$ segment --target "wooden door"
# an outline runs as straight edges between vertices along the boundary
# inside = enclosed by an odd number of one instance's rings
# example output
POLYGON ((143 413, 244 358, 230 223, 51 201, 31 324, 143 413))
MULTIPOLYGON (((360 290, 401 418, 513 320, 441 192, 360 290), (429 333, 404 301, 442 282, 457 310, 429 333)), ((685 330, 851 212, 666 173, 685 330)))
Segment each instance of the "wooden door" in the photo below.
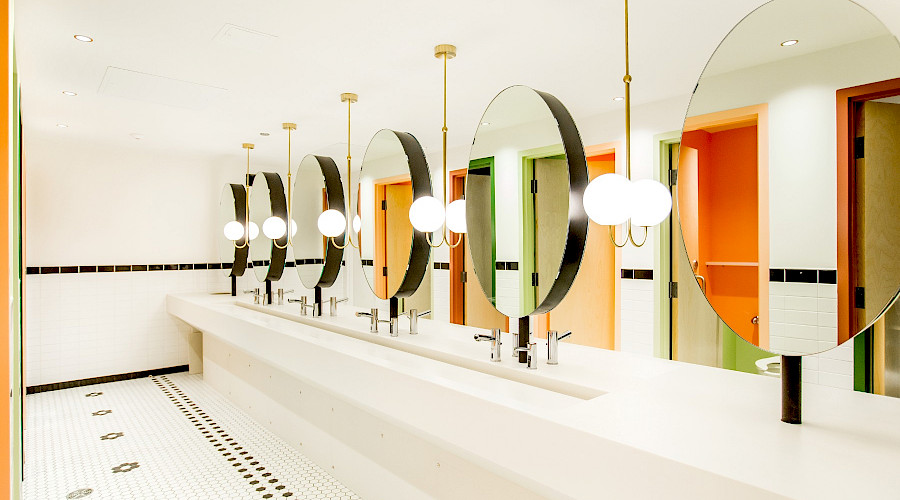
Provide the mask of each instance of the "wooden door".
POLYGON ((533 193, 534 205, 534 269, 538 274, 538 282, 535 292, 535 305, 539 305, 547 295, 558 274, 566 243, 568 228, 566 222, 568 218, 568 165, 566 159, 534 159, 533 164, 533 176, 538 187, 537 192, 533 193))
POLYGON ((672 277, 677 287, 677 297, 672 300, 671 305, 672 351, 673 359, 710 366, 722 366, 722 334, 717 316, 699 286, 700 280, 696 277, 684 247, 697 244, 698 235, 696 231, 682 235, 682 227, 680 222, 681 204, 684 200, 687 210, 695 210, 695 205, 688 203, 688 200, 697 200, 697 174, 699 167, 697 150, 683 145, 680 149, 679 160, 673 168, 677 168, 679 177, 675 190, 673 213, 679 215, 672 218, 672 277))
POLYGON ((386 209, 385 217, 386 225, 386 245, 387 291, 396 290, 402 283, 409 260, 413 235, 413 229, 409 219, 409 210, 413 200, 411 182, 390 184, 385 187, 386 209))
POLYGON ((857 308, 858 323, 855 332, 863 328, 878 315, 894 296, 897 291, 896 284, 900 282, 900 260, 895 256, 900 245, 900 222, 896 219, 900 209, 900 175, 896 172, 900 165, 900 104, 868 101, 864 103, 860 126, 856 127, 859 135, 864 137, 864 158, 857 159, 856 178, 856 220, 857 256, 856 269, 857 287, 864 287, 864 308, 857 308))
MULTIPOLYGON (((559 305, 549 315, 548 328, 562 332, 570 330, 575 333, 570 338, 573 343, 614 350, 615 346, 615 248, 608 236, 607 227, 590 222, 585 251, 581 266, 569 292, 559 305)), ((589 179, 593 179, 602 174, 615 172, 615 158, 609 158, 595 161, 588 160, 589 179)))
MULTIPOLYGON (((494 262, 493 249, 487 245, 474 249, 483 253, 479 259, 480 267, 476 269, 471 253, 473 249, 465 242, 465 325, 483 328, 499 328, 509 331, 507 318, 496 309, 483 290, 480 282, 490 283, 490 295, 495 296, 493 288, 494 262)), ((482 223, 468 226, 468 235, 475 237, 476 233, 480 241, 494 241, 491 222, 493 218, 491 196, 472 196, 467 199, 467 211, 485 215, 479 219, 482 223)), ((492 175, 489 168, 483 168, 478 170, 487 171, 487 175, 467 175, 468 190, 477 190, 482 193, 492 193, 492 175)))

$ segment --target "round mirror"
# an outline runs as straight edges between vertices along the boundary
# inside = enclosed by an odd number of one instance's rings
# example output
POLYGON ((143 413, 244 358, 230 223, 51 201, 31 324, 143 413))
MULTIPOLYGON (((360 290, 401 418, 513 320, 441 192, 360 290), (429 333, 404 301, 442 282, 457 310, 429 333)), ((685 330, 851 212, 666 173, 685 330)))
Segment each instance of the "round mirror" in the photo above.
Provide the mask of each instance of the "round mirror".
POLYGON ((247 201, 245 187, 240 184, 226 184, 223 189, 220 199, 218 214, 218 230, 216 234, 216 242, 219 257, 223 264, 223 270, 226 276, 242 276, 246 267, 249 248, 247 242, 247 237, 245 233, 245 226, 247 219, 247 201))
POLYGON ((584 149, 574 122, 565 107, 554 96, 523 86, 514 86, 503 91, 495 97, 482 116, 471 150, 466 181, 466 218, 470 251, 474 269, 484 294, 501 313, 513 318, 548 312, 561 301, 570 288, 580 266, 587 234, 588 220, 582 205, 582 197, 588 178, 584 149))
POLYGON ((292 251, 296 269, 301 281, 306 288, 329 287, 333 285, 339 273, 343 254, 344 238, 343 232, 334 238, 335 244, 330 243, 329 238, 323 235, 319 227, 320 217, 328 210, 335 210, 344 215, 344 195, 339 170, 333 159, 328 157, 312 155, 306 155, 301 162, 297 171, 292 192, 291 215, 296 232, 292 238, 292 251))
POLYGON ((250 257, 256 278, 261 282, 266 280, 277 281, 281 278, 284 269, 288 244, 287 223, 287 208, 282 180, 278 174, 269 172, 259 172, 253 179, 250 191, 250 257))
POLYGON ((370 287, 378 298, 384 299, 409 297, 416 291, 423 279, 429 262, 430 249, 425 234, 414 229, 410 221, 410 209, 415 199, 432 195, 430 176, 424 153, 419 143, 411 134, 384 129, 375 134, 367 147, 361 167, 357 206, 360 218, 359 241, 360 257, 364 274, 370 287))
POLYGON ((682 264, 725 324, 744 339, 765 350, 786 355, 816 354, 843 343, 876 321, 893 301, 900 285, 900 263, 895 254, 900 245, 900 140, 900 79, 900 46, 885 26, 869 12, 849 0, 774 0, 753 11, 728 34, 710 59, 695 90, 684 125, 679 153, 676 202, 687 260, 682 264))

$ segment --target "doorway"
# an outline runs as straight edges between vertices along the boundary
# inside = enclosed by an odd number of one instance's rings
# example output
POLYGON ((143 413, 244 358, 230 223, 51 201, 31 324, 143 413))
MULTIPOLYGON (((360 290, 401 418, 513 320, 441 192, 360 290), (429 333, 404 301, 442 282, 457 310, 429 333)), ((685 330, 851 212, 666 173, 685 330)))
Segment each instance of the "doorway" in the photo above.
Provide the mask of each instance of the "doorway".
MULTIPOLYGON (((572 343, 613 350, 618 346, 617 326, 618 322, 616 299, 617 250, 608 237, 606 228, 591 221, 586 242, 582 264, 569 292, 556 308, 547 315, 547 328, 561 332, 570 331, 575 332, 570 341, 572 343)), ((586 148, 589 181, 605 173, 614 173, 616 166, 616 144, 604 144, 586 148)))
MULTIPOLYGON (((690 260, 684 269, 682 259, 673 259, 673 271, 696 280, 704 297, 728 326, 746 341, 763 348, 769 348, 769 321, 768 156, 767 105, 763 104, 687 118, 678 153, 676 202, 685 254, 690 260)), ((677 342, 673 343, 673 354, 687 355, 689 349, 706 360, 706 364, 712 359, 699 353, 710 348, 707 344, 700 349, 687 339, 688 330, 676 329, 677 342)), ((693 318, 681 317, 675 324, 684 323, 693 318)), ((683 294, 682 300, 694 298, 683 294)))
POLYGON ((413 229, 408 219, 409 209, 413 201, 413 191, 408 174, 394 177, 376 180, 374 184, 375 199, 375 244, 374 273, 377 296, 388 297, 388 290, 396 290, 402 282, 409 259, 410 246, 413 236, 413 229), (387 238, 387 234, 391 234, 392 238, 387 238))
POLYGON ((486 329, 499 328, 503 331, 509 332, 509 319, 497 310, 482 288, 481 281, 490 280, 490 296, 496 300, 496 267, 490 264, 496 262, 496 245, 479 249, 484 253, 478 260, 480 268, 476 269, 467 236, 479 232, 479 241, 496 241, 496 237, 493 233, 493 224, 486 223, 495 220, 494 157, 471 160, 468 169, 454 171, 450 173, 451 200, 463 198, 468 184, 481 192, 490 193, 490 196, 478 196, 466 200, 466 211, 483 215, 479 219, 482 223, 467 227, 467 233, 459 246, 450 250, 450 294, 451 322, 486 329))

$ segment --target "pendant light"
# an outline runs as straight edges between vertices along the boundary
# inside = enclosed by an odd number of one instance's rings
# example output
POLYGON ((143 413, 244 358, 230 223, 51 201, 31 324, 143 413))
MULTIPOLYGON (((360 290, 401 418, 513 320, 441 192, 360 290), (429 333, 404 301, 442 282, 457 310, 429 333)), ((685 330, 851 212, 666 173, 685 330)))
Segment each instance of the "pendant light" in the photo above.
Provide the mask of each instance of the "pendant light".
POLYGON ((624 247, 629 241, 636 247, 641 247, 647 240, 649 227, 656 226, 668 217, 672 207, 672 198, 670 190, 656 180, 647 179, 631 182, 631 161, 630 84, 632 80, 629 63, 628 0, 625 0, 625 74, 623 79, 625 86, 625 150, 626 176, 612 173, 599 176, 589 183, 584 193, 583 201, 585 210, 590 219, 599 225, 608 225, 610 238, 616 247, 624 247), (621 244, 615 240, 615 226, 624 223, 627 239, 621 244), (640 243, 635 242, 632 230, 634 226, 644 227, 644 236, 640 243))
POLYGON ((443 168, 442 187, 442 200, 430 196, 420 197, 413 202, 409 210, 409 219, 414 228, 425 233, 430 246, 436 248, 445 244, 452 248, 457 247, 463 240, 461 234, 466 233, 465 199, 456 200, 447 205, 449 182, 447 162, 447 60, 456 57, 456 46, 448 44, 441 44, 434 47, 434 56, 443 60, 443 115, 442 138, 442 164, 443 168), (436 245, 431 240, 433 232, 441 230, 441 238, 436 245), (448 234, 448 230, 460 234, 455 244, 451 242, 452 237, 448 234))
MULTIPOLYGON (((361 221, 358 215, 353 216, 351 228, 346 227, 348 220, 344 214, 334 209, 329 209, 322 212, 317 220, 317 226, 320 232, 329 239, 330 243, 337 249, 343 249, 349 246, 359 249, 359 244, 353 242, 352 235, 358 234, 361 229, 361 221), (346 232, 346 243, 339 245, 333 239, 346 232)), ((346 179, 347 189, 347 194, 346 198, 349 210, 352 199, 351 194, 351 177, 352 173, 351 164, 351 104, 358 102, 358 95, 354 93, 341 93, 340 100, 347 103, 347 175, 346 179)))
POLYGON ((266 219, 263 223, 263 232, 265 236, 273 241, 273 245, 279 249, 284 249, 292 244, 292 237, 297 233, 297 223, 293 220, 291 212, 292 184, 291 180, 292 176, 291 167, 291 131, 298 129, 296 123, 286 122, 282 124, 282 128, 288 132, 288 151, 287 174, 287 221, 276 216, 272 216, 266 219), (288 235, 286 243, 282 246, 278 245, 277 240, 285 236, 288 229, 288 220, 290 224, 290 232, 288 235))
POLYGON ((223 229, 226 238, 234 242, 235 248, 241 249, 246 247, 250 241, 259 236, 259 228, 256 224, 249 220, 249 203, 250 181, 250 150, 254 149, 254 144, 250 143, 243 143, 241 147, 247 151, 247 169, 244 181, 246 210, 245 211, 245 221, 242 223, 236 220, 226 223, 223 229), (242 240, 244 242, 238 245, 238 240, 242 240))

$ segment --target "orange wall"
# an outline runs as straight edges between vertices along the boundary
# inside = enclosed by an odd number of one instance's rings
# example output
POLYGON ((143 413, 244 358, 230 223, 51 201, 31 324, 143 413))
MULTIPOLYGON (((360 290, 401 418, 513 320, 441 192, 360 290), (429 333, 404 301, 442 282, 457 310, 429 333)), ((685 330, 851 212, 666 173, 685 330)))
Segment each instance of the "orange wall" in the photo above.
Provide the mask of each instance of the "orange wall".
POLYGON ((758 267, 726 266, 708 266, 707 262, 758 262, 759 233, 758 214, 758 197, 757 129, 755 125, 710 133, 700 130, 685 133, 681 145, 697 149, 699 168, 697 174, 698 189, 700 194, 698 210, 698 260, 700 265, 697 272, 707 278, 707 296, 725 323, 749 342, 758 342, 758 330, 750 321, 753 316, 759 315, 759 296, 758 267))

